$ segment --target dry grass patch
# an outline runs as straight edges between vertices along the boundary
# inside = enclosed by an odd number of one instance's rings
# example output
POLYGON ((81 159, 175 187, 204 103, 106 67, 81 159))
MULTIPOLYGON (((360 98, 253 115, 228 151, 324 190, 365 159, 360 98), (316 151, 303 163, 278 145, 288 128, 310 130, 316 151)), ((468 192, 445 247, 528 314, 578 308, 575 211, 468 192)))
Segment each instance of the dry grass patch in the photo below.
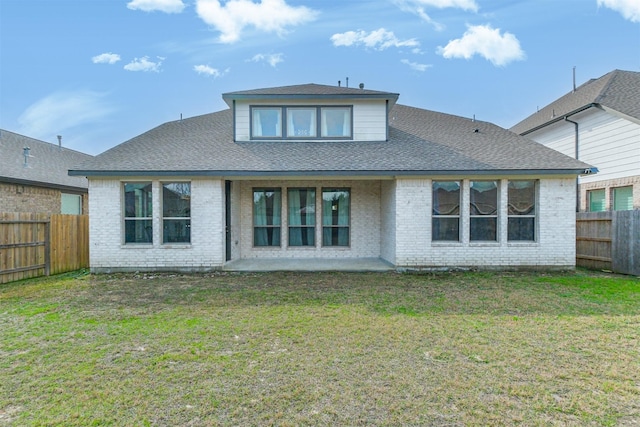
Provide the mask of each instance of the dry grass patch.
POLYGON ((67 275, 0 286, 0 415, 0 425, 399 425, 637 425, 640 421, 640 281, 636 278, 580 272, 573 274, 491 273, 395 274, 288 273, 184 275, 67 275))

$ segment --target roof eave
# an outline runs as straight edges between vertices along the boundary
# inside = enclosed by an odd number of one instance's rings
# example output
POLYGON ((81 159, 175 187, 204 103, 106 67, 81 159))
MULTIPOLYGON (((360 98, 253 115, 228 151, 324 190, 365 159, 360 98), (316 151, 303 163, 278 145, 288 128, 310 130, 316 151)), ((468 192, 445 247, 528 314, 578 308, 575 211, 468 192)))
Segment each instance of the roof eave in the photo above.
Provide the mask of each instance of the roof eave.
POLYGON ((584 106, 583 106, 565 114, 561 114, 550 120, 544 123, 527 130, 523 132, 519 133, 519 135, 524 136, 534 132, 550 125, 556 123, 590 108, 599 108, 599 104, 595 103, 590 103, 584 106))
POLYGON ((137 176, 182 176, 205 177, 218 177, 247 176, 260 177, 289 176, 293 177, 310 176, 408 176, 473 176, 504 175, 516 176, 523 175, 584 175, 597 173, 597 168, 569 168, 565 169, 501 169, 479 170, 347 170, 294 170, 290 171, 228 170, 194 170, 190 171, 180 170, 70 170, 68 175, 75 176, 98 177, 113 177, 120 176, 124 177, 137 176))
MULTIPOLYGON (((42 187, 60 190, 65 191, 80 192, 87 193, 87 187, 66 185, 62 184, 58 184, 47 182, 29 180, 7 177, 0 177, 0 182, 8 183, 12 184, 33 186, 42 187)), ((77 175, 80 176, 86 176, 84 175, 77 175)))

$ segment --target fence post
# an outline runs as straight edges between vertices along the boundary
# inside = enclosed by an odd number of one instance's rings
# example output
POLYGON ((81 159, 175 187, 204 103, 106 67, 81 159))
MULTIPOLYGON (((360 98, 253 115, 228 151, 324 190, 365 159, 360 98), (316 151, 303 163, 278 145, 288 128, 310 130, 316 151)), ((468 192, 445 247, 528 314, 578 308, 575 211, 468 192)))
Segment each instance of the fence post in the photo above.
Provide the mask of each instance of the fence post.
POLYGON ((50 231, 51 229, 50 224, 50 220, 45 223, 45 261, 45 276, 49 276, 51 269, 51 255, 50 257, 51 241, 50 231))

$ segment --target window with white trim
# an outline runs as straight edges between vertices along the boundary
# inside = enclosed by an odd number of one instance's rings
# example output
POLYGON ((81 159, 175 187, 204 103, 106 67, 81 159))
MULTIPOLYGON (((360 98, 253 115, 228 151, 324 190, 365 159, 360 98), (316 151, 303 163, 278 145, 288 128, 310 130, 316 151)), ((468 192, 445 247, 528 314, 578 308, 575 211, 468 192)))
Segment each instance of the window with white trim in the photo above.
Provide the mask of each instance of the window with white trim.
POLYGON ((124 204, 124 240, 125 244, 132 243, 152 243, 153 239, 152 210, 152 182, 123 182, 124 204))
POLYGON ((461 187, 459 181, 433 181, 432 186, 432 241, 460 241, 460 207, 461 187))
POLYGON ((516 180, 508 182, 508 241, 536 241, 536 180, 516 180))
POLYGON ((497 181, 470 181, 470 201, 469 205, 470 221, 470 241, 497 241, 498 198, 498 185, 497 181))
POLYGON ((187 182, 162 183, 162 211, 163 217, 162 221, 163 225, 163 243, 190 243, 191 231, 190 203, 191 197, 191 184, 187 182))

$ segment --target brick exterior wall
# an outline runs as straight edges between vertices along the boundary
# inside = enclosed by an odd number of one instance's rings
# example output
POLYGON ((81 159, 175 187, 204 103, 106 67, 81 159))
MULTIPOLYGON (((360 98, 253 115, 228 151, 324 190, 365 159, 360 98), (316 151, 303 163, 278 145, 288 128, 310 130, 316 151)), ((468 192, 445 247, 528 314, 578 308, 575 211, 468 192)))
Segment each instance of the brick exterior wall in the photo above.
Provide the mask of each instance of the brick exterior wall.
MULTIPOLYGON (((507 242, 507 216, 503 214, 498 215, 499 242, 491 243, 469 242, 469 217, 468 213, 469 197, 469 181, 464 179, 462 190, 461 241, 452 243, 442 242, 431 242, 431 179, 399 179, 396 188, 396 213, 397 217, 395 266, 415 268, 458 267, 507 268, 514 267, 559 268, 574 268, 575 261, 575 179, 545 179, 539 181, 537 232, 537 242, 507 242)), ((500 183, 499 212, 504 213, 507 208, 507 180, 501 179, 500 183)))
POLYGON ((307 181, 301 180, 279 181, 241 181, 240 202, 240 258, 247 258, 362 258, 379 258, 380 251, 380 181, 307 181), (301 188, 312 187, 316 189, 316 210, 319 216, 321 210, 321 191, 323 187, 332 188, 351 188, 350 247, 322 247, 321 222, 321 216, 316 217, 316 247, 288 247, 286 230, 288 226, 287 219, 286 188, 301 188), (282 245, 276 248, 272 247, 253 247, 253 188, 266 188, 279 187, 282 191, 282 245))
MULTIPOLYGON (((221 267, 224 262, 224 180, 191 180, 191 244, 162 244, 160 231, 162 219, 160 195, 161 191, 161 181, 153 180, 152 202, 153 206, 153 244, 124 244, 123 229, 123 212, 122 203, 123 195, 122 180, 90 179, 89 184, 90 195, 89 208, 92 213, 90 223, 90 264, 92 272, 131 271, 207 271, 221 267)), ((162 182, 170 182, 172 179, 163 179, 162 182)), ((128 177, 127 182, 136 181, 128 177)), ((143 178, 137 181, 149 181, 143 178)))
POLYGON ((612 198, 613 188, 631 186, 633 187, 633 209, 640 209, 640 175, 634 176, 608 180, 597 181, 589 183, 584 183, 580 184, 580 211, 584 212, 589 210, 589 204, 588 191, 592 190, 605 189, 605 210, 612 210, 612 198))
MULTIPOLYGON (((576 201, 575 178, 551 178, 540 180, 538 185, 536 235, 536 242, 507 242, 507 179, 500 179, 498 242, 469 242, 469 180, 462 180, 461 242, 431 242, 431 213, 432 181, 428 179, 367 180, 294 180, 234 181, 231 186, 231 258, 382 258, 401 268, 446 268, 450 267, 489 268, 552 268, 569 269, 575 267, 575 209, 576 201), (351 188, 350 247, 321 247, 321 191, 323 187, 351 188), (316 247, 287 247, 287 188, 316 187, 316 247), (253 188, 274 188, 282 188, 282 243, 280 247, 253 247, 253 188)), ((153 244, 123 244, 122 184, 121 180, 91 179, 90 259, 92 272, 177 270, 182 271, 205 271, 221 268, 225 262, 225 234, 224 181, 212 179, 193 179, 191 187, 191 245, 161 245, 161 206, 160 195, 161 183, 172 181, 165 178, 153 181, 153 244)))
MULTIPOLYGON (((61 211, 61 190, 52 188, 10 183, 0 183, 0 211, 7 212, 28 212, 52 214, 59 214, 61 211)), ((84 214, 88 213, 88 194, 82 194, 83 212, 84 214)), ((69 190, 68 193, 73 193, 69 190)))

